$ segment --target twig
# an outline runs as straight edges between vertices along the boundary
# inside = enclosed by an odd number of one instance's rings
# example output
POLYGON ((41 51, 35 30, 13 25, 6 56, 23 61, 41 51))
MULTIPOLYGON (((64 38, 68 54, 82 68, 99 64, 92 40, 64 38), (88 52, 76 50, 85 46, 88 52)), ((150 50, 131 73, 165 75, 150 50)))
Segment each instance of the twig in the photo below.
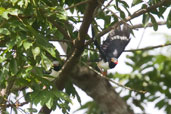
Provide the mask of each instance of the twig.
POLYGON ((145 27, 142 34, 139 42, 137 46, 137 50, 139 48, 143 38, 145 33, 146 27, 145 27))
MULTIPOLYGON (((144 28, 144 25, 142 24, 138 24, 133 26, 132 25, 132 29, 143 28, 144 28)), ((160 21, 156 23, 159 25, 166 25, 166 21, 160 21)), ((152 27, 153 25, 153 23, 149 23, 145 26, 148 27, 152 27)))
POLYGON ((65 10, 69 10, 70 9, 78 6, 89 2, 91 0, 86 0, 81 2, 80 2, 70 6, 67 8, 65 8, 65 10))
POLYGON ((159 48, 171 45, 171 43, 169 43, 167 44, 159 45, 155 46, 151 46, 143 48, 137 49, 126 50, 123 52, 128 52, 141 51, 151 50, 152 49, 159 48))
POLYGON ((6 107, 17 107, 15 108, 22 106, 23 106, 29 103, 30 102, 25 101, 27 102, 20 103, 18 102, 11 104, 7 104, 6 107))
POLYGON ((56 22, 50 18, 47 18, 49 21, 50 22, 63 34, 66 39, 71 40, 71 38, 67 31, 66 31, 56 22))
POLYGON ((49 41, 55 41, 68 43, 73 43, 71 42, 73 41, 64 39, 60 40, 54 37, 52 37, 52 39, 51 37, 49 41))
POLYGON ((132 91, 139 93, 143 94, 141 93, 145 94, 146 92, 147 91, 140 90, 136 90, 129 87, 123 85, 114 81, 115 80, 112 80, 109 78, 105 76, 101 73, 96 70, 95 69, 84 62, 82 63, 91 70, 93 71, 103 78, 108 80, 109 81, 115 84, 116 84, 116 85, 129 90, 132 91))
MULTIPOLYGON (((114 16, 118 18, 118 20, 119 20, 123 23, 127 25, 128 25, 128 27, 132 28, 129 24, 120 17, 119 16, 114 13, 116 12, 114 12, 110 9, 107 7, 105 8, 113 14, 113 16, 114 16)), ((105 7, 104 4, 103 6, 105 7)))
POLYGON ((106 6, 103 6, 105 7, 101 10, 103 11, 110 5, 113 0, 110 0, 106 6))
MULTIPOLYGON (((124 52, 128 52, 141 51, 152 50, 152 49, 165 47, 171 45, 171 43, 166 43, 168 44, 165 44, 154 46, 145 47, 145 48, 136 49, 124 50, 124 52)), ((84 48, 91 51, 97 51, 94 49, 88 48, 84 48)))

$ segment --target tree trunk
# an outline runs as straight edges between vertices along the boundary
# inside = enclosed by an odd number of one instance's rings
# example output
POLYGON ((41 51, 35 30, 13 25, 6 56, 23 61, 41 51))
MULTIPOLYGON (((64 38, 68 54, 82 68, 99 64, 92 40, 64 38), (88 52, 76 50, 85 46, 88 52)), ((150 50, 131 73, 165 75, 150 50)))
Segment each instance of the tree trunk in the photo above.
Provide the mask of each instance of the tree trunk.
POLYGON ((72 74, 72 79, 74 84, 76 85, 84 91, 91 97, 94 99, 94 100, 99 106, 105 114, 133 114, 133 111, 130 111, 128 107, 129 107, 121 97, 116 93, 114 89, 108 81, 104 78, 98 75, 97 74, 86 67, 80 67, 75 70, 76 74, 72 74))

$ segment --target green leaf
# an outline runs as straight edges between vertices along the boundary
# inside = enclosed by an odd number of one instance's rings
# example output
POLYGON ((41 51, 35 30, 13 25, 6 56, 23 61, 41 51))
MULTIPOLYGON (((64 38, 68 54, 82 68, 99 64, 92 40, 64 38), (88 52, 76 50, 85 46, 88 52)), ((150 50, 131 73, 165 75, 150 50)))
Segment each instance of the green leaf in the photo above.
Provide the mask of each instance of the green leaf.
POLYGON ((6 35, 10 35, 10 31, 6 28, 0 28, 0 34, 6 35))
POLYGON ((35 112, 36 114, 37 110, 36 108, 27 108, 27 111, 30 112, 35 112))
POLYGON ((52 108, 53 104, 53 98, 51 96, 46 104, 46 105, 50 110, 52 108))
POLYGON ((14 75, 18 72, 18 68, 16 59, 13 58, 10 62, 10 70, 12 75, 14 75))
POLYGON ((54 57, 56 57, 55 47, 51 44, 50 44, 46 38, 42 35, 39 34, 31 25, 27 24, 24 23, 24 25, 28 28, 26 29, 30 30, 31 33, 36 37, 36 41, 37 45, 39 45, 40 48, 44 50, 45 50, 54 57))
POLYGON ((155 106, 159 108, 160 110, 164 105, 165 107, 165 103, 163 99, 159 101, 155 106))
POLYGON ((150 18, 149 19, 149 14, 144 14, 143 16, 143 20, 142 20, 144 27, 146 27, 148 23, 150 18))
POLYGON ((19 13, 21 13, 20 10, 11 8, 8 8, 7 10, 9 14, 13 15, 18 16, 19 13))
POLYGON ((0 56, 0 63, 1 63, 7 59, 5 56, 0 56))
POLYGON ((40 53, 40 48, 38 47, 36 47, 32 49, 32 53, 34 57, 35 60, 36 58, 40 53))
POLYGON ((133 0, 132 5, 133 6, 137 5, 138 4, 144 2, 141 0, 133 0))
POLYGON ((158 25, 154 17, 152 16, 154 15, 149 14, 151 19, 151 21, 153 24, 153 28, 156 32, 158 29, 158 25))
POLYGON ((0 14, 3 18, 8 19, 9 17, 8 16, 8 12, 5 8, 1 7, 0 8, 0 14))
POLYGON ((47 71, 50 70, 51 66, 52 68, 52 63, 48 57, 42 53, 41 56, 41 61, 42 65, 47 71))
POLYGON ((28 50, 33 44, 31 42, 25 41, 23 44, 25 50, 28 50))
POLYGON ((0 8, 0 15, 1 15, 7 10, 5 8, 1 7, 0 8))
POLYGON ((166 23, 168 28, 171 28, 171 9, 170 11, 167 18, 167 23, 166 23))

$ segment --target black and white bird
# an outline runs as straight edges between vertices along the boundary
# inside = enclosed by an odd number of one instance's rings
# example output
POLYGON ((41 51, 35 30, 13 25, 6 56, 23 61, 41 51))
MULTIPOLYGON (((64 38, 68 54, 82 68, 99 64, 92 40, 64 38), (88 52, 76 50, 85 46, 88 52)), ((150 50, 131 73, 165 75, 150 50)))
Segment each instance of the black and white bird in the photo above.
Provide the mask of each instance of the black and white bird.
POLYGON ((96 39, 94 42, 94 43, 98 49, 100 54, 101 59, 102 60, 98 62, 98 67, 99 67, 105 70, 114 68, 118 63, 118 59, 119 57, 122 53, 129 42, 130 41, 130 37, 131 29, 127 26, 129 25, 124 24, 121 28, 120 26, 110 32, 107 38, 103 43, 102 45, 99 45, 96 39))
POLYGON ((57 76, 58 78, 59 72, 62 67, 59 62, 60 61, 53 61, 52 65, 53 63, 53 65, 51 69, 50 70, 50 71, 44 73, 48 75, 48 77, 44 77, 48 80, 51 81, 53 81, 57 76))

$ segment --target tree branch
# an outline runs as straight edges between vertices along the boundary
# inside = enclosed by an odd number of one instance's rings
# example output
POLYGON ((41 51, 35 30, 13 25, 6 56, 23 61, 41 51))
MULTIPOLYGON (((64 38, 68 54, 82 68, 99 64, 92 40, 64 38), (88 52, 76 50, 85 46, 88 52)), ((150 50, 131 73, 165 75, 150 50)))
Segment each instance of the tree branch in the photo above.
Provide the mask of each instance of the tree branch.
POLYGON ((151 46, 143 48, 137 49, 126 50, 123 52, 128 52, 141 51, 151 50, 157 48, 159 48, 171 45, 171 43, 169 43, 167 44, 159 45, 155 46, 151 46))
MULTIPOLYGON (((78 64, 80 57, 84 50, 84 47, 85 37, 88 31, 89 26, 91 23, 93 19, 92 17, 94 12, 94 11, 98 5, 97 0, 90 0, 92 1, 88 2, 84 15, 83 21, 80 28, 78 35, 78 37, 76 41, 76 49, 75 46, 71 55, 65 63, 62 68, 59 72, 59 75, 55 80, 56 87, 60 90, 63 90, 64 86, 65 88, 65 83, 66 83, 69 77, 73 72, 76 65, 78 64)), ((50 110, 45 106, 44 105, 40 111, 41 113, 48 114, 52 111, 50 110), (47 111, 49 112, 46 112, 47 111)))
MULTIPOLYGON (((145 9, 142 9, 138 10, 131 15, 122 20, 119 21, 113 25, 105 29, 95 36, 95 38, 99 38, 113 29, 114 29, 118 26, 122 24, 124 23, 122 22, 125 22, 130 21, 130 20, 135 18, 141 15, 151 11, 152 10, 157 8, 164 4, 164 3, 168 1, 169 0, 163 0, 157 3, 152 6, 145 9)), ((92 39, 90 40, 87 42, 86 41, 86 45, 88 45, 92 43, 94 41, 92 39)))
POLYGON ((80 67, 76 69, 75 68, 75 72, 77 72, 77 75, 73 74, 70 75, 72 75, 72 79, 74 83, 75 84, 84 91, 95 100, 95 102, 99 105, 101 110, 106 114, 132 114, 133 112, 134 111, 130 111, 128 107, 129 107, 125 102, 115 91, 109 82, 109 81, 95 73, 94 71, 90 70, 86 67, 80 67))
POLYGON ((92 67, 85 63, 83 63, 84 65, 97 74, 103 78, 109 81, 118 86, 128 90, 133 91, 137 93, 139 93, 143 94, 141 93, 145 94, 146 92, 147 91, 140 90, 136 90, 132 88, 125 86, 117 82, 116 82, 113 80, 107 77, 98 71, 96 70, 92 67))
POLYGON ((71 38, 67 32, 56 22, 50 18, 47 18, 49 22, 50 22, 63 34, 66 39, 71 40, 71 38))
MULTIPOLYGON (((132 29, 143 28, 144 28, 144 25, 142 24, 138 24, 133 26, 132 25, 132 29)), ((166 21, 161 21, 156 23, 159 25, 166 25, 166 21)), ((153 25, 153 23, 149 23, 145 26, 148 27, 152 27, 153 25)))
POLYGON ((80 2, 76 4, 72 5, 67 8, 64 9, 67 10, 68 10, 72 8, 76 7, 80 5, 82 5, 89 2, 91 0, 87 0, 80 2))
POLYGON ((95 38, 99 38, 105 34, 113 29, 114 29, 118 26, 122 24, 122 21, 126 22, 131 20, 132 19, 133 19, 139 16, 148 12, 152 11, 152 10, 157 8, 164 4, 167 0, 163 0, 161 1, 156 4, 155 4, 152 6, 145 9, 141 9, 137 11, 131 15, 120 21, 119 21, 113 25, 105 29, 101 32, 95 36, 95 38))

